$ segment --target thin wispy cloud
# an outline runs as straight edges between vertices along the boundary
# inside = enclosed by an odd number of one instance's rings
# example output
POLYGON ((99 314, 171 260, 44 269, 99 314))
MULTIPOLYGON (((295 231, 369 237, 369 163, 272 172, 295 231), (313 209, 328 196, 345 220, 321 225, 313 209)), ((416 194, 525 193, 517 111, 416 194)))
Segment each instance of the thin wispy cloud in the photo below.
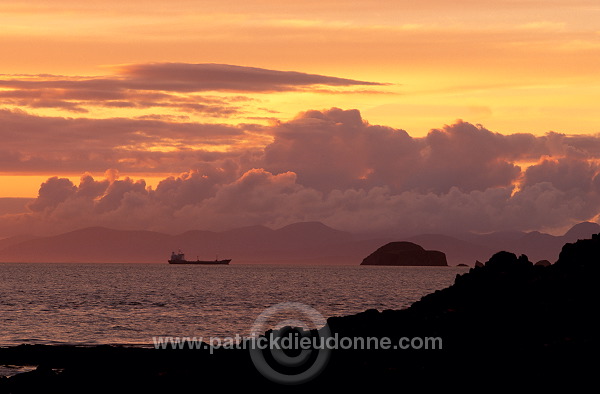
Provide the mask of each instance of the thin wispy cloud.
MULTIPOLYGON (((252 101, 251 97, 240 96, 240 94, 302 91, 308 89, 312 90, 325 87, 341 88, 365 86, 383 86, 383 83, 363 81, 289 71, 280 71, 251 67, 217 64, 155 63, 151 64, 134 64, 115 67, 117 74, 109 77, 78 77, 64 78, 48 75, 26 76, 4 76, 0 81, 0 105, 5 105, 34 108, 52 108, 77 113, 88 113, 90 107, 144 109, 148 108, 161 109, 170 109, 216 117, 230 116, 244 111, 239 106, 242 101, 252 101), (236 93, 230 97, 210 96, 207 92, 236 93)), ((336 90, 336 94, 344 93, 344 90, 336 90)))

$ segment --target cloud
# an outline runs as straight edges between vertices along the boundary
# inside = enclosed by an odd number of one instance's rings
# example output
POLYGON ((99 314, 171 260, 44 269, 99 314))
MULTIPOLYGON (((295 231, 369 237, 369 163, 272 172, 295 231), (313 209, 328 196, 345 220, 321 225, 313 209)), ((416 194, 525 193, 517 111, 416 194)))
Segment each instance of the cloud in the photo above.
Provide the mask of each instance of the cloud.
POLYGON ((50 169, 62 172, 102 172, 109 168, 118 168, 125 173, 138 172, 180 173, 190 168, 203 168, 207 162, 218 166, 219 161, 226 160, 232 156, 238 157, 244 153, 263 145, 267 136, 261 135, 259 126, 249 125, 234 126, 219 124, 204 124, 192 122, 172 121, 168 119, 145 119, 113 118, 105 119, 46 117, 32 115, 21 111, 0 110, 0 134, 2 138, 0 149, 0 172, 46 172, 50 169))
POLYGON ((598 186, 598 176, 600 169, 598 162, 591 162, 578 158, 565 157, 554 160, 545 159, 541 162, 528 168, 525 172, 523 186, 529 186, 545 182, 550 183, 560 190, 587 193, 594 191, 599 192, 598 186))
POLYGON ((561 150, 575 149, 567 137, 557 141, 558 135, 552 134, 546 137, 536 137, 530 134, 516 134, 507 136, 489 131, 482 126, 459 121, 452 125, 433 130, 424 138, 412 138, 406 131, 380 126, 373 126, 364 121, 357 110, 346 111, 336 108, 326 111, 308 111, 299 115, 296 119, 277 126, 273 132, 275 140, 265 148, 264 168, 272 172, 295 171, 300 183, 323 190, 385 186, 396 192, 411 190, 425 192, 446 193, 454 186, 464 191, 483 190, 492 187, 509 186, 518 180, 522 170, 517 162, 537 160, 543 155, 550 155, 561 150))
POLYGON ((25 76, 9 75, 0 81, 0 102, 5 105, 34 108, 54 108, 76 113, 87 113, 90 107, 115 108, 134 108, 138 109, 155 108, 169 109, 217 117, 229 116, 243 112, 239 104, 244 101, 252 101, 247 97, 240 96, 222 97, 207 95, 206 92, 249 93, 284 92, 330 87, 380 86, 385 84, 380 83, 356 80, 291 71, 282 71, 222 64, 154 63, 148 64, 132 64, 115 67, 116 75, 105 77, 66 77, 47 75, 25 76))
POLYGON ((316 85, 337 86, 381 86, 381 83, 362 81, 290 71, 281 71, 250 67, 221 64, 155 63, 153 64, 138 64, 122 66, 119 69, 121 74, 125 76, 125 86, 131 89, 142 90, 153 90, 183 92, 216 91, 251 92, 266 92, 289 91, 316 85))
POLYGON ((161 181, 157 186, 153 194, 154 198, 164 205, 177 209, 181 208, 188 205, 194 205, 216 194, 220 186, 233 182, 237 179, 238 167, 234 162, 230 161, 218 168, 207 166, 203 171, 195 170, 183 173, 176 177, 171 176, 161 181))
POLYGON ((155 91, 134 90, 124 85, 119 81, 105 80, 67 80, 59 81, 42 79, 35 81, 11 80, 0 81, 0 86, 12 89, 0 91, 0 104, 38 109, 43 108, 53 108, 78 113, 87 113, 91 107, 107 108, 154 109, 168 109, 217 117, 222 117, 237 114, 242 110, 238 104, 242 101, 251 101, 250 97, 241 99, 238 95, 230 98, 193 94, 182 95, 177 92, 171 93, 155 91))
POLYGON ((64 178, 52 177, 42 184, 39 190, 38 198, 27 206, 34 212, 40 212, 49 209, 56 208, 61 203, 67 200, 68 198, 76 193, 77 189, 70 180, 64 178))
POLYGON ((318 220, 336 228, 358 232, 381 231, 411 233, 479 231, 554 228, 593 218, 598 214, 599 195, 597 191, 582 195, 563 191, 546 182, 528 186, 515 193, 512 187, 490 188, 483 191, 464 192, 455 187, 442 194, 408 191, 396 194, 385 187, 337 190, 326 193, 299 184, 295 173, 272 174, 262 169, 252 169, 230 183, 200 182, 197 175, 189 173, 170 179, 155 191, 145 187, 143 182, 129 179, 115 180, 106 186, 106 181, 93 181, 106 187, 101 198, 80 192, 90 180, 84 180, 74 189, 66 180, 54 179, 48 181, 52 188, 46 187, 34 206, 36 210, 28 214, 6 216, 0 223, 0 233, 17 229, 43 233, 55 233, 86 226, 99 225, 123 229, 146 229, 178 233, 193 229, 223 230, 242 226, 259 224, 276 227, 300 221, 318 220), (168 200, 169 195, 177 195, 177 201, 168 200))
MULTIPOLYGON (((38 198, 29 204, 30 212, 0 217, 0 234, 18 232, 54 233, 91 225, 128 229, 140 228, 177 233, 197 228, 219 230, 258 224, 276 227, 300 221, 321 221, 335 228, 352 231, 400 231, 404 233, 558 229, 580 221, 597 219, 600 212, 600 136, 570 136, 554 133, 538 136, 527 134, 502 135, 463 121, 432 130, 427 136, 416 139, 403 130, 368 124, 357 111, 333 108, 321 111, 312 110, 299 114, 295 119, 258 130, 272 139, 255 149, 212 152, 184 148, 174 152, 149 152, 141 148, 120 151, 116 146, 147 146, 169 135, 171 139, 199 141, 223 138, 245 138, 245 128, 229 126, 212 127, 194 124, 176 126, 164 121, 108 120, 104 123, 60 118, 34 118, 41 123, 29 128, 23 126, 19 133, 7 134, 8 161, 17 160, 22 169, 31 161, 57 168, 56 162, 67 162, 70 169, 107 166, 128 173, 137 168, 175 169, 187 165, 192 169, 165 178, 153 189, 140 179, 120 178, 115 170, 107 172, 103 180, 84 173, 78 186, 66 179, 52 177, 42 184, 38 198), (89 128, 108 131, 97 136, 92 149, 82 149, 81 139, 89 128), (50 137, 63 138, 66 146, 58 152, 45 152, 44 146, 58 146, 50 137), (46 136, 37 130, 51 130, 46 136)), ((1 127, 11 130, 23 120, 32 121, 32 116, 22 113, 7 112, 1 127)))

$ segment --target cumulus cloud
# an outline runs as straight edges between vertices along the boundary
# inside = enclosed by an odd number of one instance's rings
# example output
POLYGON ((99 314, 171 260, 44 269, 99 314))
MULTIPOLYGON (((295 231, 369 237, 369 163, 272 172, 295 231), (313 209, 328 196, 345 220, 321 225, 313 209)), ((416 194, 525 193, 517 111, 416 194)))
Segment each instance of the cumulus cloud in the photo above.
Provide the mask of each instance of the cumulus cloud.
POLYGON ((560 156, 576 150, 579 156, 599 158, 600 152, 596 145, 590 144, 586 146, 577 139, 553 133, 540 137, 529 134, 504 135, 492 132, 481 126, 461 121, 433 130, 424 138, 413 138, 406 131, 382 126, 374 126, 363 120, 357 110, 343 110, 335 108, 327 111, 307 111, 291 121, 275 127, 273 131, 274 141, 265 148, 264 168, 275 173, 291 170, 297 173, 300 183, 323 190, 385 186, 396 192, 413 190, 421 192, 446 193, 454 187, 466 192, 496 187, 507 187, 518 181, 524 169, 517 163, 537 161, 544 156, 560 156))
MULTIPOLYGON (((4 217, 1 229, 14 231, 14 227, 42 233, 67 231, 75 228, 96 225, 125 229, 136 229, 140 228, 177 233, 193 229, 223 230, 248 225, 261 224, 273 227, 280 227, 294 222, 319 220, 335 228, 358 232, 391 231, 407 233, 477 231, 483 232, 495 230, 552 228, 592 218, 598 214, 598 192, 582 195, 563 191, 546 182, 528 186, 515 193, 512 187, 489 188, 483 191, 464 192, 452 187, 447 193, 420 193, 416 191, 393 193, 386 187, 374 187, 368 190, 362 189, 333 190, 327 193, 299 184, 295 173, 272 174, 262 169, 252 169, 232 182, 220 184, 199 182, 198 176, 191 172, 166 181, 155 189, 145 188, 144 182, 128 179, 111 181, 100 197, 92 198, 93 194, 81 193, 91 183, 88 177, 75 188, 65 180, 54 179, 30 208, 36 208, 31 213, 4 217), (168 195, 177 195, 178 201, 169 200, 168 195)), ((107 181, 102 179, 97 185, 106 185, 107 181)))
POLYGON ((556 159, 545 159, 539 163, 530 167, 525 171, 523 185, 529 186, 545 182, 548 182, 560 190, 567 191, 573 191, 582 193, 599 192, 598 186, 598 175, 600 168, 597 161, 591 162, 582 158, 563 157, 556 159))
POLYGON ((52 177, 42 184, 39 190, 38 198, 27 206, 34 212, 38 212, 54 208, 66 200, 72 195, 76 193, 77 189, 69 179, 64 178, 52 177))
MULTIPOLYGON (((569 136, 551 132, 541 137, 528 134, 503 135, 463 121, 432 130, 425 138, 413 138, 404 130, 368 124, 357 111, 335 109, 304 112, 291 121, 279 123, 259 130, 273 139, 260 149, 223 152, 181 151, 172 156, 156 156, 141 149, 124 156, 114 152, 109 138, 96 141, 97 151, 106 158, 96 161, 73 161, 71 168, 113 164, 121 170, 137 168, 126 160, 151 163, 163 169, 178 158, 193 169, 166 178, 154 188, 148 187, 143 180, 119 177, 117 171, 109 171, 102 180, 85 173, 77 186, 66 179, 51 177, 40 187, 39 196, 30 204, 28 213, 4 216, 0 221, 0 233, 33 231, 40 233, 65 231, 80 227, 96 225, 127 229, 142 228, 176 233, 194 229, 221 230, 255 224, 277 227, 300 221, 321 221, 335 228, 352 231, 400 231, 404 233, 557 229, 583 220, 597 220, 600 210, 600 136, 569 136)), ((149 123, 149 131, 140 136, 132 125, 111 120, 119 132, 108 130, 109 135, 120 144, 148 143, 154 138, 163 138, 161 122, 149 123)), ((29 155, 30 160, 53 160, 43 155, 43 148, 15 134, 8 146, 14 155, 29 155)), ((42 119, 50 130, 64 130, 67 136, 86 135, 75 120, 42 119)), ((187 125, 166 134, 194 139, 193 130, 200 132, 197 141, 220 137, 213 129, 187 125)), ((243 137, 244 128, 222 126, 222 133, 243 137)), ((33 126, 28 132, 35 136, 37 128, 33 126)))

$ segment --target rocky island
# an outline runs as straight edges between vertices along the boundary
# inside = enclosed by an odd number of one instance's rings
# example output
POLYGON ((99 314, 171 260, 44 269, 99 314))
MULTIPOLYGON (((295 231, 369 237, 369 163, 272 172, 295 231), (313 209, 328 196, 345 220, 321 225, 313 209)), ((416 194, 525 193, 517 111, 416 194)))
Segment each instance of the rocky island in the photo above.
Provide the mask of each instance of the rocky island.
POLYGON ((443 252, 437 251, 429 251, 418 245, 410 242, 391 242, 378 249, 363 260, 361 265, 407 266, 448 266, 446 256, 443 252))

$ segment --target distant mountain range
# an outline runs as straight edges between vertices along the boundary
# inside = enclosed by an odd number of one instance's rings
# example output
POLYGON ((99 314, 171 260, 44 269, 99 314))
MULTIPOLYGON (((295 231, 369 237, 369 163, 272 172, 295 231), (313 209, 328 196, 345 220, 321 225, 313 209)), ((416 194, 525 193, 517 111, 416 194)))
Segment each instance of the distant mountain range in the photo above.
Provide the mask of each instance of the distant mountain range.
POLYGON ((475 234, 469 233, 452 236, 433 234, 420 235, 407 238, 407 240, 418 244, 427 249, 443 251, 446 255, 449 265, 455 265, 461 263, 473 266, 476 260, 483 262, 487 261, 494 253, 504 250, 518 255, 523 254, 527 255, 531 261, 547 260, 553 263, 557 260, 564 243, 572 243, 580 239, 590 238, 592 234, 600 233, 600 225, 596 223, 584 222, 574 226, 563 235, 558 236, 537 232, 499 232, 487 234, 475 234))
POLYGON ((426 234, 409 237, 369 237, 336 230, 318 222, 305 222, 294 224, 275 230, 262 226, 245 227, 222 232, 200 231, 189 231, 175 236, 157 232, 116 230, 98 227, 87 228, 49 237, 19 236, 0 240, 0 262, 105 262, 166 263, 171 251, 181 250, 191 259, 232 258, 232 264, 247 263, 290 263, 345 264, 358 265, 367 256, 386 243, 396 241, 410 241, 430 250, 439 250, 446 254, 449 265, 465 264, 473 266, 476 260, 485 261, 497 251, 506 250, 518 254, 526 254, 533 262, 544 259, 554 262, 564 244, 589 237, 595 233, 600 233, 600 225, 588 222, 577 224, 561 237, 537 232, 502 232, 487 234, 462 234, 458 235, 426 234))

